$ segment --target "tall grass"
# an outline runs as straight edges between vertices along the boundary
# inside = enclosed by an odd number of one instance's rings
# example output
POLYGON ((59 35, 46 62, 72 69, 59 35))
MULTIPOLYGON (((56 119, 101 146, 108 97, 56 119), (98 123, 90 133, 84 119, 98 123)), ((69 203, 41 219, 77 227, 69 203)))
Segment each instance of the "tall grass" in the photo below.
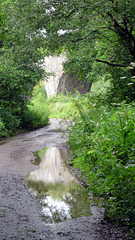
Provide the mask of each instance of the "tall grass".
POLYGON ((77 92, 76 91, 76 95, 73 95, 67 92, 67 95, 60 94, 56 96, 54 96, 48 99, 47 101, 50 112, 50 117, 54 118, 67 119, 71 119, 75 118, 78 114, 78 110, 75 107, 75 100, 78 101, 76 100, 82 96, 77 92))

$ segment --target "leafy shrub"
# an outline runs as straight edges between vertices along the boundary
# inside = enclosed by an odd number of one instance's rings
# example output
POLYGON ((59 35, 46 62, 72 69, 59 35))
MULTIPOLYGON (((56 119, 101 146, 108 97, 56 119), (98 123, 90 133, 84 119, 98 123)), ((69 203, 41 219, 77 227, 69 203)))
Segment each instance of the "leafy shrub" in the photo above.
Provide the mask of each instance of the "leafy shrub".
POLYGON ((7 136, 7 132, 5 128, 5 126, 1 119, 0 120, 0 138, 5 137, 7 136))
POLYGON ((42 83, 39 83, 34 89, 32 99, 29 105, 27 107, 26 103, 18 106, 19 107, 15 106, 11 108, 10 107, 6 108, 0 108, 0 137, 10 136, 23 131, 27 129, 31 130, 40 127, 42 127, 48 124, 49 118, 48 120, 49 112, 46 102, 46 94, 45 89, 42 83))
POLYGON ((118 222, 121 222, 126 225, 135 226, 135 205, 134 201, 135 189, 135 139, 135 116, 134 103, 128 105, 123 103, 115 105, 111 107, 100 106, 97 104, 98 107, 92 106, 91 101, 87 107, 80 103, 76 105, 78 108, 80 113, 80 117, 71 128, 70 131, 69 142, 73 156, 73 162, 74 166, 79 167, 82 172, 86 176, 87 182, 94 195, 102 196, 105 198, 106 216, 118 222))
POLYGON ((32 102, 36 101, 34 102, 45 103, 46 103, 47 98, 47 94, 45 88, 45 87, 42 81, 38 83, 34 88, 32 94, 32 100, 31 98, 32 102))
POLYGON ((0 110, 0 117, 4 125, 5 129, 5 135, 8 134, 6 135, 11 135, 17 131, 20 126, 20 121, 19 117, 13 114, 13 113, 10 109, 6 109, 2 108, 0 110))
POLYGON ((34 87, 30 104, 22 111, 20 115, 22 119, 22 128, 28 129, 30 130, 34 129, 48 125, 49 117, 49 110, 46 101, 47 101, 47 97, 46 93, 45 88, 42 82, 40 82, 34 87))
POLYGON ((46 105, 42 104, 35 103, 35 104, 28 105, 28 108, 23 112, 22 119, 22 127, 26 129, 33 130, 31 129, 36 129, 36 128, 45 126, 47 125, 49 120, 48 115, 49 117, 49 112, 46 105))

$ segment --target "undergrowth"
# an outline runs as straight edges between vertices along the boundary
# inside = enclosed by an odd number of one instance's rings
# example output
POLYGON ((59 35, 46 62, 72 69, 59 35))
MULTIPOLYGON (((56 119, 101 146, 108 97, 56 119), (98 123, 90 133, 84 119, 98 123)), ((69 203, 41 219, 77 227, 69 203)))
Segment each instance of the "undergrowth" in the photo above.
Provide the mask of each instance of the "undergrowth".
POLYGON ((23 105, 22 107, 17 107, 17 106, 13 108, 0 107, 0 138, 8 137, 27 130, 31 130, 34 129, 48 125, 49 117, 49 111, 47 103, 46 104, 47 98, 43 83, 40 83, 34 87, 32 96, 31 101, 29 101, 27 105, 23 105))
POLYGON ((76 95, 73 95, 68 92, 67 91, 67 95, 60 94, 52 97, 47 100, 48 105, 50 112, 50 116, 51 118, 68 119, 73 119, 77 114, 78 116, 78 109, 75 108, 75 104, 74 103, 78 98, 82 97, 79 92, 76 92, 76 95))
POLYGON ((135 106, 134 102, 127 105, 125 101, 118 103, 118 101, 111 103, 107 101, 107 88, 100 89, 97 82, 91 92, 86 94, 83 96, 77 92, 75 96, 68 94, 65 96, 59 95, 48 100, 50 109, 54 110, 51 116, 62 118, 72 119, 72 124, 68 127, 69 135, 69 144, 73 158, 69 161, 73 166, 79 168, 82 174, 86 177, 88 188, 88 190, 92 191, 95 196, 101 197, 104 199, 105 213, 106 218, 111 220, 126 227, 135 228, 135 203, 134 199, 135 193, 135 106))
POLYGON ((127 104, 123 103, 110 106, 103 105, 98 101, 93 105, 91 100, 87 98, 89 102, 86 109, 83 103, 77 102, 76 105, 80 114, 79 119, 69 128, 69 143, 73 157, 72 163, 75 167, 80 168, 81 172, 85 175, 88 184, 94 195, 104 197, 105 201, 106 217, 113 220, 118 223, 122 223, 123 225, 135 227, 135 203, 134 199, 135 193, 135 124, 135 103, 127 104))

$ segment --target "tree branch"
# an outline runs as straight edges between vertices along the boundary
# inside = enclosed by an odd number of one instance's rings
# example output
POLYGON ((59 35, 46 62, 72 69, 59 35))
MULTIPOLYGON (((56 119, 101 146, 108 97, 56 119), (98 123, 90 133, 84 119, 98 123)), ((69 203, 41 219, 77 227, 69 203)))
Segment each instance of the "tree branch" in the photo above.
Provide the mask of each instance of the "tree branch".
POLYGON ((69 14, 65 16, 65 19, 67 19, 71 17, 76 11, 74 8, 69 14))
POLYGON ((114 67, 125 67, 123 68, 130 66, 128 65, 118 64, 109 62, 107 61, 96 59, 97 62, 99 62, 107 64, 114 67))

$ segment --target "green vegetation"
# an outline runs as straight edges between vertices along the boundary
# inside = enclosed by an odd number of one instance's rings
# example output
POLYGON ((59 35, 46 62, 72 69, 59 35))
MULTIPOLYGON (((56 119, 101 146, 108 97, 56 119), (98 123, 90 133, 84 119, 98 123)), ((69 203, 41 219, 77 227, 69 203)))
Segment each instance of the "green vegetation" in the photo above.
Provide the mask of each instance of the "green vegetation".
POLYGON ((70 130, 69 143, 73 157, 72 163, 75 167, 80 168, 81 172, 85 175, 89 189, 94 195, 103 197, 105 199, 106 215, 111 219, 115 220, 116 222, 135 227, 135 205, 134 201, 135 189, 135 162, 134 158, 135 154, 135 115, 134 104, 127 105, 123 103, 122 104, 110 107, 97 105, 93 106, 89 103, 88 111, 84 111, 82 103, 77 103, 77 107, 80 112, 80 117, 78 122, 77 120, 70 130))
POLYGON ((93 0, 55 0, 41 1, 31 0, 15 0, 1 0, 0 3, 0 138, 9 136, 25 129, 32 129, 46 125, 48 122, 49 111, 51 111, 51 117, 68 118, 73 120, 74 124, 69 127, 69 143, 73 156, 72 164, 80 169, 85 176, 88 184, 94 195, 102 196, 105 200, 106 214, 107 217, 128 226, 135 227, 135 205, 134 201, 135 189, 135 112, 134 108, 135 90, 135 0, 93 0), (82 96, 78 93, 74 96, 68 93, 63 97, 59 95, 48 100, 43 86, 40 82, 43 76, 47 76, 42 67, 43 60, 46 55, 53 54, 58 55, 62 52, 66 53, 67 60, 64 65, 65 73, 77 76, 80 80, 85 80, 92 83, 92 93, 82 96), (106 81, 106 88, 100 84, 106 81))
POLYGON ((14 108, 19 105, 22 108, 26 105, 28 97, 31 95, 33 87, 42 77, 44 73, 43 69, 41 67, 42 59, 44 55, 41 50, 42 44, 42 37, 39 30, 36 25, 38 23, 34 21, 36 17, 33 13, 36 6, 32 1, 25 0, 23 3, 19 0, 15 1, 9 0, 1 0, 0 5, 0 24, 1 28, 0 35, 0 102, 1 106, 8 108, 14 108))
POLYGON ((69 135, 69 143, 73 159, 68 163, 80 169, 81 173, 85 176, 88 187, 88 190, 92 191, 93 195, 104 199, 104 204, 106 211, 105 216, 116 223, 135 228, 135 204, 134 200, 135 190, 135 158, 134 160, 135 152, 135 106, 134 102, 127 104, 126 102, 116 103, 114 102, 110 105, 107 100, 107 96, 109 83, 102 83, 102 88, 99 89, 100 81, 92 85, 92 91, 89 93, 83 96, 78 93, 74 96, 70 94, 62 98, 62 95, 50 99, 51 105, 57 106, 57 100, 58 102, 59 108, 53 108, 53 117, 64 117, 64 119, 72 119, 74 123, 68 127, 69 135), (63 103, 65 106, 63 109, 63 103), (60 110, 58 115, 58 109, 60 110))
POLYGON ((75 98, 76 100, 82 96, 77 92, 76 95, 73 95, 67 92, 67 95, 65 96, 62 94, 60 94, 56 96, 50 97, 52 98, 47 99, 48 106, 50 111, 50 117, 53 118, 67 119, 71 119, 71 120, 78 114, 78 110, 75 107, 74 102, 75 98))
MULTIPOLYGON (((54 96, 47 99, 47 103, 50 113, 50 117, 53 118, 59 118, 65 120, 69 119, 74 121, 74 120, 79 118, 79 110, 76 106, 77 103, 82 103, 83 105, 84 110, 86 110, 88 106, 89 102, 88 98, 92 99, 90 100, 92 105, 99 101, 100 102, 99 96, 102 96, 102 94, 105 98, 105 95, 109 88, 111 82, 102 80, 92 84, 91 92, 84 95, 82 95, 77 91, 76 90, 75 94, 72 94, 67 91, 66 90, 66 95, 60 94, 54 96), (92 94, 92 98, 91 96, 92 94)), ((103 102, 107 101, 105 99, 103 100, 102 98, 102 102, 103 102)))
POLYGON ((53 54, 55 53, 66 52, 67 60, 65 64, 65 71, 76 76, 81 80, 85 79, 90 82, 94 82, 103 78, 107 80, 109 79, 111 83, 111 87, 108 93, 110 100, 110 102, 117 98, 121 101, 125 100, 128 102, 133 101, 135 97, 135 84, 134 80, 135 70, 135 20, 134 14, 135 10, 135 1, 131 0, 105 0, 87 0, 89 1, 81 0, 72 0, 64 1, 58 0, 54 1, 50 0, 44 5, 48 11, 43 9, 44 22, 43 20, 40 26, 46 29, 46 39, 47 49, 53 54))
POLYGON ((16 134, 25 130, 30 130, 34 129, 48 125, 49 117, 49 111, 48 106, 46 102, 47 101, 46 97, 46 93, 44 87, 42 83, 38 83, 33 90, 32 99, 31 97, 31 102, 22 108, 20 107, 11 108, 7 108, 1 107, 0 110, 0 138, 7 137, 16 134))
POLYGON ((45 88, 42 82, 41 82, 35 86, 33 90, 31 101, 29 105, 28 106, 28 112, 25 112, 29 114, 25 116, 27 117, 25 118, 27 122, 26 121, 25 125, 27 128, 28 129, 33 129, 45 126, 46 125, 48 125, 49 119, 49 109, 47 103, 47 97, 46 93, 45 88))
POLYGON ((38 21, 41 20, 37 18, 37 14, 35 8, 38 8, 38 3, 35 1, 30 1, 26 0, 22 2, 19 0, 15 1, 9 0, 1 0, 0 3, 0 138, 9 136, 21 131, 25 129, 31 129, 39 127, 47 124, 48 120, 48 112, 46 107, 42 107, 39 103, 34 103, 31 105, 28 99, 30 99, 32 94, 33 88, 46 74, 41 65, 43 61, 44 56, 44 52, 42 50, 44 39, 43 35, 38 27, 38 21))

